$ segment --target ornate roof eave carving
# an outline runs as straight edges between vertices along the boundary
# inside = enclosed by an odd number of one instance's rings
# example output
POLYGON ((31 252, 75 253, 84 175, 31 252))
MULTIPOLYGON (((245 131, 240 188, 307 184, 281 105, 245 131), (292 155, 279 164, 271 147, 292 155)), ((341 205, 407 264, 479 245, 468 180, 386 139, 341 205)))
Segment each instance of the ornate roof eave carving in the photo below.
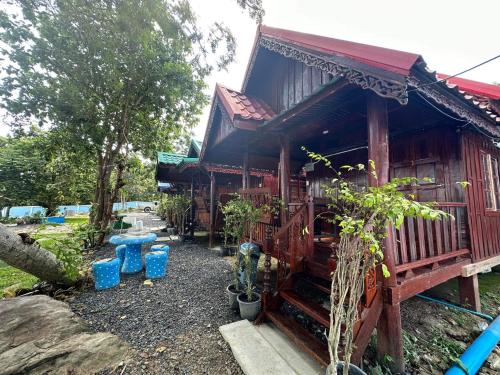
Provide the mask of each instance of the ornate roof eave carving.
MULTIPOLYGON (((370 69, 370 71, 351 66, 340 62, 336 59, 330 56, 323 56, 296 46, 290 45, 269 37, 261 36, 259 41, 259 45, 269 50, 284 56, 301 62, 308 66, 314 67, 333 75, 346 78, 349 83, 356 85, 364 89, 370 89, 380 96, 397 100, 400 104, 404 105, 408 103, 407 84, 403 76, 401 80, 386 78, 382 74, 378 75, 370 69)), ((352 65, 361 65, 356 63, 352 65)))
POLYGON ((455 99, 451 97, 451 93, 444 93, 439 90, 439 87, 434 87, 437 85, 431 84, 427 84, 413 75, 408 78, 408 84, 413 87, 418 92, 422 94, 436 103, 443 106, 461 118, 466 122, 472 123, 488 133, 494 137, 500 138, 500 127, 496 125, 488 119, 477 113, 475 109, 469 107, 468 103, 459 103, 460 98, 455 99))

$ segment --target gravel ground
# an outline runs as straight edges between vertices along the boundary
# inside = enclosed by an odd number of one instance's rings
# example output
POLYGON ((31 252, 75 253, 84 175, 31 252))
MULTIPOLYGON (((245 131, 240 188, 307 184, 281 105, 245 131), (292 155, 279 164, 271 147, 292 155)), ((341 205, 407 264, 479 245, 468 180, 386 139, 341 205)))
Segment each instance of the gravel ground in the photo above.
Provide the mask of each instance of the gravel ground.
MULTIPOLYGON (((98 292, 91 288, 76 296, 70 303, 73 310, 86 321, 94 331, 106 331, 116 334, 129 343, 136 351, 131 361, 121 368, 115 369, 114 373, 121 374, 242 374, 229 348, 218 331, 219 326, 238 320, 239 316, 228 308, 225 288, 231 279, 230 266, 225 260, 202 246, 194 244, 182 244, 170 242, 171 248, 167 276, 162 279, 154 281, 152 286, 143 285, 145 278, 143 272, 134 275, 122 276, 121 287, 98 292)), ((95 252, 91 258, 98 259, 113 256, 114 247, 108 246, 95 252)))

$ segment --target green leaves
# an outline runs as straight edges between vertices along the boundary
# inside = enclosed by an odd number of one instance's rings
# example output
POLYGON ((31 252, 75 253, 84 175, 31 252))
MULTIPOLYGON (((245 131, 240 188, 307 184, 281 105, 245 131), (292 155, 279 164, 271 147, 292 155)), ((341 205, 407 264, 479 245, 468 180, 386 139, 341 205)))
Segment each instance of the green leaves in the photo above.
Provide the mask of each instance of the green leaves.
POLYGON ((0 149, 0 206, 31 205, 40 205, 54 211, 59 204, 74 203, 87 203, 92 199, 94 191, 95 164, 80 153, 58 147, 59 138, 53 133, 44 132, 33 127, 28 134, 17 138, 4 138, 3 145, 0 149))
POLYGON ((382 269, 383 276, 386 278, 390 277, 390 273, 386 265, 382 263, 381 267, 382 269))
POLYGON ((467 181, 459 181, 455 183, 458 184, 464 189, 465 189, 470 186, 470 183, 467 181))
POLYGON ((81 254, 81 245, 79 239, 75 237, 72 233, 62 233, 56 236, 47 237, 43 233, 35 234, 36 242, 40 247, 53 253, 62 263, 64 267, 64 270, 69 279, 76 280, 79 275, 79 271, 83 261, 83 258, 81 254))
MULTIPOLYGON (((348 172, 343 175, 325 162, 326 158, 303 148, 311 159, 323 162, 333 172, 334 177, 330 179, 331 183, 323 187, 326 196, 329 200, 328 207, 332 214, 330 221, 340 228, 340 237, 354 241, 361 240, 363 244, 362 248, 366 256, 366 261, 373 266, 382 263, 384 256, 382 249, 382 243, 387 236, 388 225, 392 225, 399 229, 403 224, 406 217, 419 217, 431 220, 437 220, 450 216, 442 211, 434 208, 434 203, 416 202, 414 195, 405 195, 401 188, 408 185, 417 184, 423 180, 411 177, 395 178, 383 185, 366 187, 356 185, 350 177, 353 174, 365 173, 377 177, 375 164, 373 160, 369 160, 369 166, 368 171, 364 164, 348 165, 342 165, 339 169, 348 172)), ((386 278, 390 275, 386 265, 382 264, 382 270, 386 278)))

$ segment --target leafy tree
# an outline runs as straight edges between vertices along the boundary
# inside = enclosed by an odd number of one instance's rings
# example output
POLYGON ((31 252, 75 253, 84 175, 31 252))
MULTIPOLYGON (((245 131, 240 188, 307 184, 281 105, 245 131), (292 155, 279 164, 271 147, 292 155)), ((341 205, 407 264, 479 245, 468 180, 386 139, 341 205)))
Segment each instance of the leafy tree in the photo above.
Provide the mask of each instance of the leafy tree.
POLYGON ((19 138, 6 138, 0 139, 1 146, 0 151, 0 206, 29 205, 40 205, 47 208, 49 213, 55 211, 58 205, 69 203, 87 203, 92 199, 93 189, 92 177, 95 165, 79 155, 58 147, 51 134, 34 129, 30 130, 30 134, 19 138))
POLYGON ((157 195, 157 183, 155 177, 155 165, 147 160, 143 160, 137 155, 133 155, 128 158, 124 173, 124 185, 121 192, 122 198, 124 200, 133 201, 137 200, 144 201, 154 200, 157 195))
MULTIPOLYGON (((3 67, 0 95, 3 99, 3 106, 12 114, 35 118, 58 134, 62 146, 71 149, 77 148, 95 161, 96 190, 93 200, 92 224, 104 232, 111 216, 112 206, 124 184, 123 177, 129 151, 140 152, 149 158, 159 145, 169 144, 194 125, 207 99, 203 93, 204 79, 215 68, 223 69, 234 59, 235 41, 229 30, 221 23, 214 24, 207 33, 202 32, 187 0, 40 0, 36 1, 10 0, 21 12, 0 12, 0 37, 5 46, 2 52, 8 63, 3 67)), ((260 0, 237 0, 238 5, 248 10, 251 16, 260 21, 263 14, 260 0)))

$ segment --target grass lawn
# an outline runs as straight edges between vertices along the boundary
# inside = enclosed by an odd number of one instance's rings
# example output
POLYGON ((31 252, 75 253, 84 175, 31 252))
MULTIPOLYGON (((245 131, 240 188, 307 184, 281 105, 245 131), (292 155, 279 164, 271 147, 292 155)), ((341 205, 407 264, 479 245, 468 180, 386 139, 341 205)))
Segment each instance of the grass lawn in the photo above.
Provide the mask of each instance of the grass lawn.
POLYGON ((77 226, 83 224, 88 224, 89 220, 89 217, 86 215, 81 215, 77 216, 67 217, 65 219, 65 224, 68 224, 72 226, 77 226))
MULTIPOLYGON (((36 277, 8 265, 0 260, 0 298, 4 298, 4 289, 13 286, 17 289, 31 288, 38 280, 36 277)), ((72 229, 79 225, 88 223, 88 216, 76 216, 74 217, 69 217, 65 219, 65 224, 61 225, 49 225, 39 226, 42 228, 36 237, 42 237, 49 241, 53 239, 64 239, 72 229), (67 226, 65 231, 63 227, 61 232, 52 232, 53 227, 58 227, 60 226, 67 226)))
POLYGON ((13 285, 17 285, 16 289, 19 288, 31 288, 38 280, 36 277, 19 270, 4 263, 5 262, 0 261, 0 298, 3 298, 4 293, 4 289, 13 285))

